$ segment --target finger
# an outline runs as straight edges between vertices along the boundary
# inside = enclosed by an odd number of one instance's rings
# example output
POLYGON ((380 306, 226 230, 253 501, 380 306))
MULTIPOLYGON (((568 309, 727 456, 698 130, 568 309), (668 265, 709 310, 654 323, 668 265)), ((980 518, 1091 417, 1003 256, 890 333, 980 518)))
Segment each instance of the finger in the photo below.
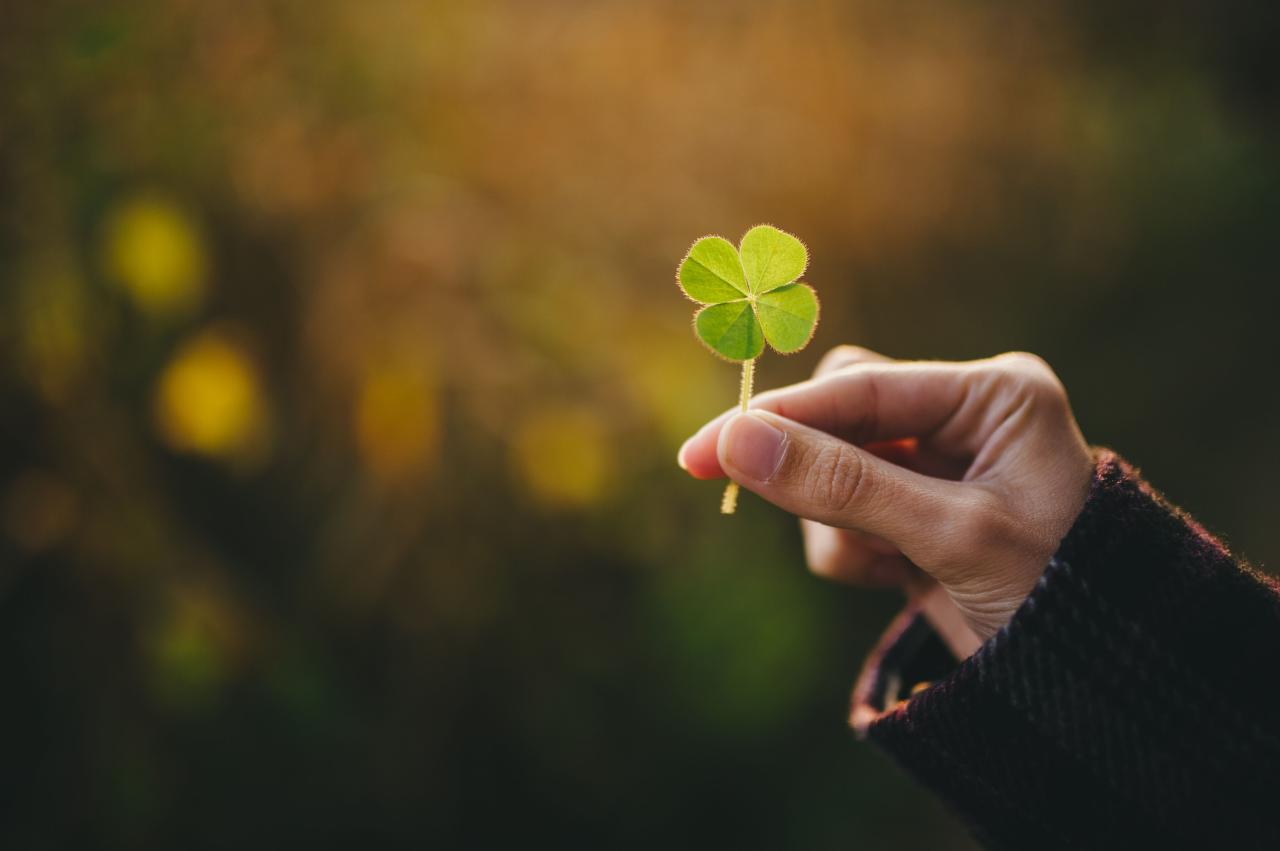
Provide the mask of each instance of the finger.
POLYGON ((800 519, 807 564, 810 571, 820 577, 840 582, 881 587, 901 587, 907 584, 919 572, 893 545, 877 537, 853 530, 833 528, 811 520, 800 519))
MULTIPOLYGON (((851 530, 834 528, 814 521, 801 518, 800 522, 808 569, 817 576, 839 582, 876 587, 905 587, 922 577, 920 571, 903 556, 894 545, 878 537, 851 530)), ((951 467, 936 463, 918 449, 914 438, 868 444, 866 450, 892 463, 928 475, 959 479, 959 474, 951 467)), ((843 359, 828 357, 823 362, 833 369, 841 368, 843 359)), ((832 353, 845 354, 838 349, 832 353)))
MULTIPOLYGON (((798 384, 761 394, 752 401, 751 409, 771 412, 860 445, 872 442, 927 436, 941 429, 960 408, 975 370, 971 364, 932 362, 889 362, 862 362, 798 384)), ((735 408, 710 421, 685 443, 678 456, 681 466, 697 478, 717 478, 725 475, 715 451, 722 427, 738 412, 735 408)))
POLYGON ((733 418, 721 433, 718 449, 721 466, 743 486, 791 513, 834 527, 859 530, 884 539, 896 546, 907 558, 923 567, 949 561, 948 549, 955 546, 954 537, 978 511, 973 489, 947 480, 931 478, 897 466, 823 432, 767 412, 754 412, 733 418))
POLYGON ((903 438, 899 440, 871 442, 860 447, 891 463, 928 476, 956 480, 962 479, 968 466, 968 460, 944 452, 933 446, 929 440, 923 442, 916 438, 903 438))
MULTIPOLYGON (((860 363, 880 363, 893 361, 887 356, 860 346, 845 344, 830 349, 820 360, 813 374, 814 378, 860 363)), ((677 464, 697 478, 722 478, 723 473, 711 457, 692 457, 694 467, 690 467, 685 450, 693 440, 691 438, 677 453, 677 464), (700 464, 701 459, 713 462, 710 466, 700 464)), ((736 406, 725 411, 708 425, 722 425, 727 419, 740 411, 740 407, 736 406)), ((761 399, 768 397, 757 396, 750 405, 755 408, 761 404, 761 399)), ((704 426, 700 433, 706 430, 709 426, 704 426)))
POLYGON ((890 362, 892 359, 885 355, 859 346, 849 345, 842 345, 829 350, 820 361, 814 372, 814 378, 858 363, 881 362, 890 362))

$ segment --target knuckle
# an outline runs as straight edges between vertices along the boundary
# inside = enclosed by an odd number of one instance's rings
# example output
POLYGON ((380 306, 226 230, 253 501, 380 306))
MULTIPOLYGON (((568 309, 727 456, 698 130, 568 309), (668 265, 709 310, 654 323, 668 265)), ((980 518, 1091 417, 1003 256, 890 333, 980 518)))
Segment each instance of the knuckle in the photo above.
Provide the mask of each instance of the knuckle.
POLYGON ((815 370, 815 375, 819 375, 856 361, 865 356, 866 350, 858 346, 847 344, 842 344, 827 351, 821 359, 815 370))
POLYGON ((1043 358, 1033 353, 1019 350, 1007 352, 997 356, 996 360, 1027 369, 1042 369, 1050 372, 1051 369, 1043 358))
POLYGON ((866 477, 866 467, 860 455, 850 446, 837 442, 833 442, 816 450, 806 471, 802 485, 804 498, 814 505, 832 512, 838 513, 850 509, 861 497, 867 486, 866 477))
POLYGON ((1003 354, 994 359, 997 370, 1002 380, 1023 394, 1043 403, 1066 403, 1065 389, 1054 371, 1044 359, 1033 353, 1018 351, 1003 354))

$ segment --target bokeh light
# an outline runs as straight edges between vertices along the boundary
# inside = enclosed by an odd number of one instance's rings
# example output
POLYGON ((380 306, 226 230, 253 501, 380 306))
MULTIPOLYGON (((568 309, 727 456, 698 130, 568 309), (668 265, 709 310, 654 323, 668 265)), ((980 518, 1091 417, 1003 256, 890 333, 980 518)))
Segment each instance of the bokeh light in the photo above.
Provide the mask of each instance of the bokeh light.
POLYGON ((614 473, 612 459, 619 456, 617 449, 610 445, 600 418, 589 409, 553 409, 536 413, 518 426, 513 443, 513 462, 525 484, 536 498, 554 506, 586 506, 598 501, 607 495, 614 473))
POLYGON ((182 345, 160 375, 157 383, 154 406, 156 427, 161 438, 174 450, 201 453, 212 457, 245 458, 263 451, 267 433, 267 411, 258 373, 251 358, 242 346, 228 333, 212 330, 202 332, 182 345))
POLYGON ((111 212, 104 229, 104 253, 108 274, 122 286, 140 309, 156 317, 165 318, 193 311, 204 296, 207 268, 204 244, 193 221, 176 203, 156 194, 141 194, 123 201, 111 212))
POLYGON ((420 352, 417 358, 402 357, 400 362, 374 364, 363 378, 353 416, 357 441, 362 457, 376 475, 391 480, 422 472, 431 464, 439 439, 440 421, 437 381, 431 373, 431 360, 420 352))

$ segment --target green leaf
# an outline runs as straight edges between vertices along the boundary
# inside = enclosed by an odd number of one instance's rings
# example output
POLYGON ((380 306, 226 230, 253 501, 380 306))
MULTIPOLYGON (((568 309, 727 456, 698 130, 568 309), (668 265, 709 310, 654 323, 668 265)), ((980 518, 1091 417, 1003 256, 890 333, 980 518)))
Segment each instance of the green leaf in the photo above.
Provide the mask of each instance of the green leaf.
POLYGON ((692 300, 706 304, 716 304, 739 299, 748 294, 748 290, 742 264, 738 252, 732 244, 721 237, 709 236, 696 241, 679 267, 678 277, 681 288, 692 300))
POLYGON ((807 252, 803 244, 794 236, 768 225, 759 225, 750 229, 741 240, 741 261, 751 293, 762 294, 795 281, 803 274, 807 265, 807 252))
POLYGON ((702 309, 695 315, 695 329, 698 337, 713 351, 730 360, 741 361, 755 359, 764 349, 764 337, 760 324, 750 306, 745 300, 712 305, 702 309))
POLYGON ((784 285, 756 297, 756 313, 765 338, 774 349, 783 354, 792 353, 804 348, 814 333, 818 315, 819 307, 815 291, 804 283, 784 285))

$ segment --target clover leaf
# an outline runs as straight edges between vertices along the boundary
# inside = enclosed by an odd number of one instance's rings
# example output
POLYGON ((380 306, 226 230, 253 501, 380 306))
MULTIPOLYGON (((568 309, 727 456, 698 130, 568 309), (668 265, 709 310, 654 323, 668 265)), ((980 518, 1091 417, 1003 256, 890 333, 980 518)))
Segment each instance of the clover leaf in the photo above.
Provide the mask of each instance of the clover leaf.
POLYGON ((678 280, 683 292, 693 301, 706 305, 695 314, 694 326, 697 337, 715 353, 732 361, 748 361, 760 356, 766 343, 785 355, 801 350, 813 335, 818 316, 818 303, 814 289, 796 280, 804 273, 808 258, 806 248, 795 236, 768 225, 757 225, 746 232, 738 248, 720 236, 707 236, 696 241, 678 268, 678 280))
MULTIPOLYGON (((768 225, 757 225, 746 232, 737 248, 720 236, 708 236, 697 240, 679 266, 677 276, 680 287, 691 300, 703 305, 694 316, 694 333, 713 352, 729 360, 742 363, 740 410, 746 412, 752 391, 755 359, 763 352, 766 343, 783 355, 799 351, 810 341, 816 327, 819 308, 815 290, 798 280, 807 267, 808 255, 802 242, 792 235, 768 225)), ((739 489, 736 482, 729 482, 720 506, 723 514, 735 513, 739 489)))

